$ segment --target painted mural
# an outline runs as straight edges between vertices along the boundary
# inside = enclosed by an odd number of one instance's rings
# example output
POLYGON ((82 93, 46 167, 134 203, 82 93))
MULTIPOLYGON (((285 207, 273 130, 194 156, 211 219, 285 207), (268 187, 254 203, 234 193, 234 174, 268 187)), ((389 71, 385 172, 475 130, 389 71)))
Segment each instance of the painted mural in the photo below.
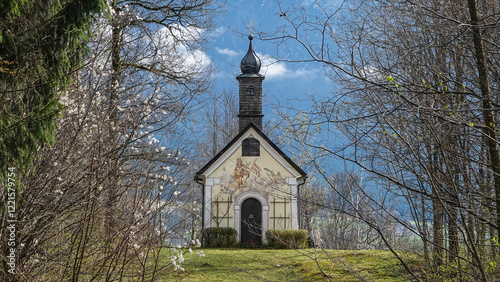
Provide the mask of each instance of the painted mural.
POLYGON ((286 179, 281 173, 265 167, 263 169, 257 161, 257 158, 252 160, 247 159, 237 158, 235 164, 233 161, 233 165, 227 165, 223 168, 220 179, 221 192, 233 195, 238 192, 242 192, 251 190, 256 191, 268 190, 269 193, 272 190, 282 189, 283 185, 286 185, 286 179))

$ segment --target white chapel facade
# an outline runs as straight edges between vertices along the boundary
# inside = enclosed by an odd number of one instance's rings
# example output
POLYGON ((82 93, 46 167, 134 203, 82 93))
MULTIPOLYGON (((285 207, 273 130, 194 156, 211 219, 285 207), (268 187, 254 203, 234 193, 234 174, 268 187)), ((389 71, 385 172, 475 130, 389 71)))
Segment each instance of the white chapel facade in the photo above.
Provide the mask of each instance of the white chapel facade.
POLYGON ((270 229, 299 229, 299 212, 298 199, 300 186, 303 185, 307 176, 305 172, 288 157, 262 132, 262 82, 265 77, 259 73, 261 66, 260 60, 254 52, 252 42, 253 37, 249 35, 250 40, 248 52, 241 61, 241 74, 236 77, 239 82, 239 134, 197 173, 195 179, 203 185, 203 203, 202 214, 203 228, 216 227, 230 227, 236 229, 238 241, 243 245, 252 244, 260 244, 265 242, 265 232, 270 229))

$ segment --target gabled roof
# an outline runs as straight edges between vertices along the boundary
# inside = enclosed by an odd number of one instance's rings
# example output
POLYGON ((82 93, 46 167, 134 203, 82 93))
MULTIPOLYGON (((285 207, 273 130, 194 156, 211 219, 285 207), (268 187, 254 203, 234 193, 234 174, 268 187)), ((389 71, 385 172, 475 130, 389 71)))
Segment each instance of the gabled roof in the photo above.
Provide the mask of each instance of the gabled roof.
POLYGON ((265 140, 285 161, 303 177, 308 175, 295 163, 275 144, 253 123, 251 123, 244 129, 226 145, 223 149, 202 168, 196 173, 195 179, 198 179, 200 175, 203 175, 206 170, 207 170, 228 151, 247 131, 251 128, 255 130, 257 134, 265 140))

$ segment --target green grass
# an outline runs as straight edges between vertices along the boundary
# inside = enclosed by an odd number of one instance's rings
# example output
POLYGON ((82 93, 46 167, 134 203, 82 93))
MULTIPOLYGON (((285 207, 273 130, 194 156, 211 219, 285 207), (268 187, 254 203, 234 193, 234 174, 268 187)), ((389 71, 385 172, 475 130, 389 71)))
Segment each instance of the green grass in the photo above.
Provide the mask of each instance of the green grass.
MULTIPOLYGON (((235 248, 233 249, 194 249, 194 255, 185 254, 186 260, 182 265, 185 271, 169 271, 158 277, 158 281, 254 281, 258 280, 277 281, 325 281, 328 277, 333 281, 360 281, 364 279, 371 281, 411 281, 410 277, 407 275, 397 259, 389 251, 373 250, 352 251, 348 250, 330 250, 326 251, 310 249, 300 250, 265 249, 243 249, 235 248), (204 251, 206 257, 200 257, 195 254, 200 250, 204 251)), ((164 264, 170 264, 170 259, 165 255, 164 264)))

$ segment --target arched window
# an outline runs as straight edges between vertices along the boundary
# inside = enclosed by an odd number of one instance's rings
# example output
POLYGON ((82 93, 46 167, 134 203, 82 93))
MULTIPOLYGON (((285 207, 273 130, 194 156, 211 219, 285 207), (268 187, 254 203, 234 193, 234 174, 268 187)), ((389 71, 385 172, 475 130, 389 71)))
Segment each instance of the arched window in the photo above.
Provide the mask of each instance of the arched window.
POLYGON ((257 139, 250 137, 248 138, 247 138, 242 141, 242 156, 260 156, 260 143, 257 139))

